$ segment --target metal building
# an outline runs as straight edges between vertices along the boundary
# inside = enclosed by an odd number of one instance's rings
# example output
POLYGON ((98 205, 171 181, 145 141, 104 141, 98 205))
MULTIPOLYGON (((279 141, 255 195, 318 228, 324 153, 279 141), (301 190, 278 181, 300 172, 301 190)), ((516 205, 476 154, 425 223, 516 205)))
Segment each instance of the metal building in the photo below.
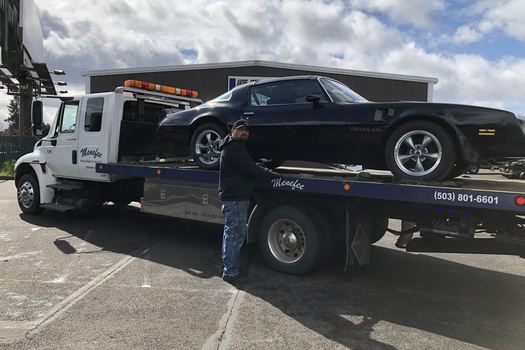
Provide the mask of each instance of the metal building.
POLYGON ((168 85, 195 90, 199 91, 199 98, 205 101, 210 100, 240 83, 264 77, 275 77, 299 75, 322 75, 341 81, 366 98, 372 101, 399 101, 403 100, 420 101, 432 101, 433 95, 433 85, 437 82, 437 78, 351 70, 254 60, 248 61, 219 63, 211 64, 194 64, 159 67, 121 69, 89 71, 82 74, 86 80, 86 92, 99 92, 112 91, 118 86, 123 85, 124 80, 133 79, 168 85))

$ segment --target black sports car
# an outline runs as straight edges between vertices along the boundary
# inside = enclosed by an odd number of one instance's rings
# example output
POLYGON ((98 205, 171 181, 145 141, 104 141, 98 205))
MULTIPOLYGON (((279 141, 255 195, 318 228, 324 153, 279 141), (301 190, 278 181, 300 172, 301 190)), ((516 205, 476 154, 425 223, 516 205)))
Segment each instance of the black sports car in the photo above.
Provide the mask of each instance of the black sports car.
POLYGON ((420 102, 400 102, 378 103, 368 101, 340 82, 329 78, 317 76, 299 76, 264 80, 240 86, 208 102, 194 108, 168 115, 160 122, 159 133, 170 138, 176 155, 191 155, 201 168, 214 169, 218 168, 217 140, 224 137, 235 120, 246 118, 252 128, 247 146, 254 159, 270 159, 275 166, 285 160, 300 160, 330 163, 345 163, 362 164, 368 168, 388 169, 398 177, 423 180, 439 180, 460 175, 473 164, 489 159, 499 160, 504 158, 525 156, 525 129, 513 113, 495 109, 463 105, 420 102))

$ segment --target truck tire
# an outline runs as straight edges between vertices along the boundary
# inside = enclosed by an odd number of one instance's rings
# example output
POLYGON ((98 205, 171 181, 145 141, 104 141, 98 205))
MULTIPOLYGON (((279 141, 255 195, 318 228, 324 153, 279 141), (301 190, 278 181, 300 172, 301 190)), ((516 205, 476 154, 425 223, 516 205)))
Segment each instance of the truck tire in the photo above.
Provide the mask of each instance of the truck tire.
POLYGON ((191 137, 190 146, 191 154, 194 160, 201 169, 211 170, 215 170, 219 169, 219 154, 215 157, 209 157, 214 152, 219 152, 217 148, 219 143, 227 134, 227 132, 223 126, 217 123, 206 123, 196 128, 191 137))
POLYGON ((40 207, 40 199, 39 186, 37 178, 32 174, 27 173, 21 177, 17 184, 17 198, 19 206, 23 213, 31 215, 36 215, 42 212, 42 210, 40 207))
POLYGON ((301 210, 297 208, 289 206, 280 206, 269 211, 264 217, 261 222, 258 240, 261 253, 266 263, 272 268, 280 272, 297 275, 305 274, 323 261, 323 249, 320 230, 323 228, 315 221, 314 216, 308 215, 307 211, 301 210))
POLYGON ((387 231, 386 230, 388 227, 388 218, 385 218, 381 219, 375 219, 372 225, 371 238, 371 244, 373 244, 381 240, 385 235, 387 231))

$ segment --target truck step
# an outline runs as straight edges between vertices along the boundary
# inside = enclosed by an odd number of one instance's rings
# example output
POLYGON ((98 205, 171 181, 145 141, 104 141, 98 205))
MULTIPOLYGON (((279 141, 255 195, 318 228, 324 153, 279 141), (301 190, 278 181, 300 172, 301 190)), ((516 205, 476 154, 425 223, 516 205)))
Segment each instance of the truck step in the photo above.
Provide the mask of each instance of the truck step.
POLYGON ((55 211, 64 212, 75 209, 77 209, 73 206, 68 205, 53 203, 48 203, 44 204, 41 204, 40 207, 47 210, 51 210, 55 211))
POLYGON ((72 182, 70 183, 66 183, 62 182, 60 183, 59 183, 47 185, 48 188, 51 188, 55 190, 70 191, 79 190, 83 189, 82 184, 72 182))

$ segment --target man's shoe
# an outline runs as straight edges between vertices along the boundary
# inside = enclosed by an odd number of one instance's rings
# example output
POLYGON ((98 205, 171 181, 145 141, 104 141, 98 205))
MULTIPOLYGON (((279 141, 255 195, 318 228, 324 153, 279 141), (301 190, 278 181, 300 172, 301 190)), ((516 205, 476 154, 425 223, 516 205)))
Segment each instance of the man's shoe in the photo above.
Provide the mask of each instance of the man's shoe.
POLYGON ((222 277, 223 281, 224 281, 232 285, 237 286, 239 282, 239 275, 223 275, 222 277))

